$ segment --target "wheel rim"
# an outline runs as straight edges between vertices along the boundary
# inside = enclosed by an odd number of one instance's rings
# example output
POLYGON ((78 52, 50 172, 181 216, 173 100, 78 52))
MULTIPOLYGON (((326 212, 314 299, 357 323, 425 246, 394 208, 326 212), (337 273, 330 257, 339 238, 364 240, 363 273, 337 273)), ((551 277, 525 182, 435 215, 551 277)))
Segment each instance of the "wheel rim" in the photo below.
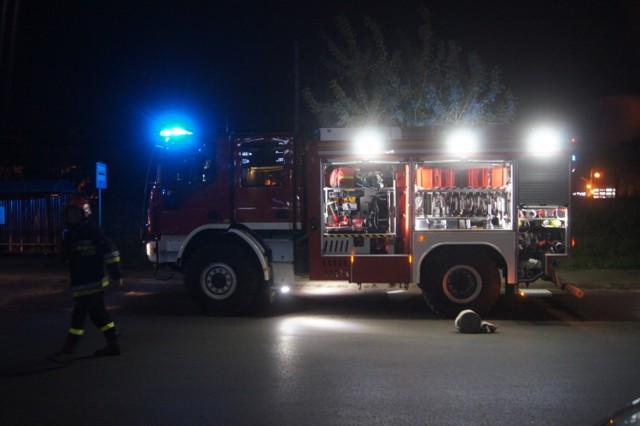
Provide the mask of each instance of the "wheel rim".
POLYGON ((448 270, 443 276, 442 285, 444 293, 448 299, 455 303, 464 304, 472 302, 480 295, 482 288, 482 280, 480 274, 472 267, 465 265, 456 265, 448 270))
POLYGON ((237 277, 233 269, 227 265, 222 263, 214 263, 207 266, 203 271, 201 275, 201 286, 204 292, 209 298, 217 300, 223 300, 228 298, 234 293, 237 288, 237 277))

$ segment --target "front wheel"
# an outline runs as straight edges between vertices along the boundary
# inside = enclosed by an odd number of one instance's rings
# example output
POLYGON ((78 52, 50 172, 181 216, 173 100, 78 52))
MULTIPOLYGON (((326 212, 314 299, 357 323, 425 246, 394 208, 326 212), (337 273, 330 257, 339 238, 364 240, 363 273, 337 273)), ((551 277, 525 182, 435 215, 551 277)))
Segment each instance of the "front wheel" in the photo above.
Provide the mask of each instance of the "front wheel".
POLYGON ((425 301, 434 312, 447 317, 455 317, 461 310, 470 309, 481 315, 488 314, 499 298, 500 288, 500 277, 498 269, 489 256, 481 252, 469 250, 463 251, 448 251, 439 255, 430 263, 430 267, 422 273, 421 285, 425 301))
POLYGON ((259 307, 261 274, 254 255, 249 250, 237 245, 228 245, 224 247, 214 244, 203 248, 190 259, 187 263, 184 276, 185 285, 189 294, 204 311, 213 314, 229 315, 254 313, 259 307))

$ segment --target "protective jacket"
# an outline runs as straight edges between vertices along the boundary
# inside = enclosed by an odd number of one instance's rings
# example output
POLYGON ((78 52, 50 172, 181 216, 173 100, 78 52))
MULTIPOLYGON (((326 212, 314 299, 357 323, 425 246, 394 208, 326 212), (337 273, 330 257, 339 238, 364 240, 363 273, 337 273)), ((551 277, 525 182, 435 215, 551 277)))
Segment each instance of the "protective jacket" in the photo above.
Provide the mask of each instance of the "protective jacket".
POLYGON ((115 245, 104 233, 102 229, 86 219, 78 226, 67 229, 64 234, 64 246, 70 270, 70 279, 72 298, 100 292, 109 284, 109 278, 118 281, 121 277, 120 255, 115 245))

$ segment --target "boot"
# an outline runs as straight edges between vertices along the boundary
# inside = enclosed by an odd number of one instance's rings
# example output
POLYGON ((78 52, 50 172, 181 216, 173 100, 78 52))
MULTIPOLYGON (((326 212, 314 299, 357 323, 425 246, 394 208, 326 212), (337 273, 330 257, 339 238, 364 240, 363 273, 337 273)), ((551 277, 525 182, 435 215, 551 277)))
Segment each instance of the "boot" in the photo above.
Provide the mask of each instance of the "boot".
POLYGON ((69 335, 66 340, 63 346, 59 351, 54 353, 47 356, 47 359, 53 362, 64 364, 69 364, 73 359, 73 353, 74 353, 79 341, 78 337, 74 335, 69 335))
POLYGON ((119 335, 115 329, 111 329, 104 332, 105 338, 108 344, 103 348, 94 352, 94 357, 103 357, 120 355, 121 351, 119 341, 119 335))

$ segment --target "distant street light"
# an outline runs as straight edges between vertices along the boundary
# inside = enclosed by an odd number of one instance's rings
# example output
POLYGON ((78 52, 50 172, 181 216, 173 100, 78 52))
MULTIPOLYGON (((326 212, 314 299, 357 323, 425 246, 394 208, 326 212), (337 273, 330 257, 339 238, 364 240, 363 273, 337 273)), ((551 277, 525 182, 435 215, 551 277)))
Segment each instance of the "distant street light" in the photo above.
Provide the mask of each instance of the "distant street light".
POLYGON ((587 196, 593 196, 593 179, 600 179, 602 175, 602 173, 591 168, 589 172, 589 179, 582 177, 581 178, 586 184, 587 192, 587 196))

